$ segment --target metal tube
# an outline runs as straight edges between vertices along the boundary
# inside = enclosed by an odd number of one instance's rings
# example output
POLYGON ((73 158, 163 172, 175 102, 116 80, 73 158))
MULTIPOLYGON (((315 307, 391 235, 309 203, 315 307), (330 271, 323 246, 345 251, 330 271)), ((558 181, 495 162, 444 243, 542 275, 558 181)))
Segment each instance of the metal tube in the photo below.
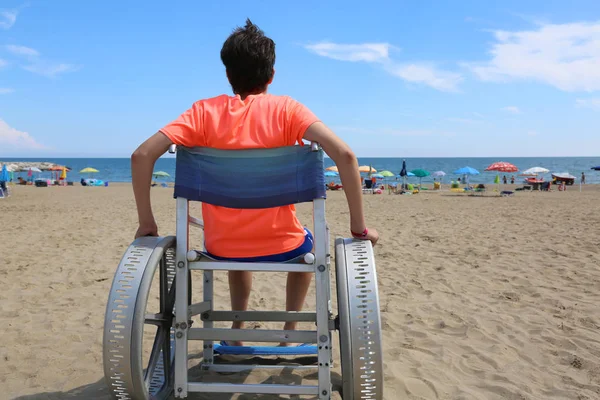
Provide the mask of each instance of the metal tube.
POLYGON ((224 393, 234 393, 257 394, 286 394, 309 395, 314 395, 318 393, 318 386, 308 385, 292 385, 270 384, 235 384, 213 383, 190 383, 187 389, 191 392, 224 393))
POLYGON ((318 394, 320 400, 329 400, 331 395, 331 337, 329 329, 330 310, 329 287, 329 266, 327 262, 327 252, 330 250, 327 247, 327 228, 325 216, 325 199, 315 199, 313 202, 313 215, 315 234, 315 243, 316 287, 317 328, 318 346, 318 360, 319 364, 318 375, 318 394))
POLYGON ((314 272, 315 266, 310 264, 301 264, 269 263, 249 263, 239 262, 217 261, 207 260, 205 257, 205 260, 192 262, 189 263, 189 269, 192 270, 217 271, 251 271, 274 272, 314 272))
POLYGON ((270 330, 256 329, 200 328, 190 328, 188 334, 188 340, 205 340, 214 341, 218 340, 231 341, 235 341, 240 340, 252 342, 277 342, 300 343, 317 343, 317 336, 315 331, 270 330))
POLYGON ((175 283, 176 287, 175 294, 175 335, 176 339, 175 354, 175 380, 174 384, 175 390, 175 397, 183 398, 187 397, 188 378, 188 368, 187 364, 188 348, 187 338, 188 308, 188 263, 186 257, 189 233, 188 218, 189 207, 188 200, 183 198, 177 198, 176 205, 176 270, 175 283))
POLYGON ((312 312, 275 311, 212 311, 207 313, 207 319, 213 321, 249 321, 272 322, 302 321, 307 322, 316 322, 316 313, 312 312))

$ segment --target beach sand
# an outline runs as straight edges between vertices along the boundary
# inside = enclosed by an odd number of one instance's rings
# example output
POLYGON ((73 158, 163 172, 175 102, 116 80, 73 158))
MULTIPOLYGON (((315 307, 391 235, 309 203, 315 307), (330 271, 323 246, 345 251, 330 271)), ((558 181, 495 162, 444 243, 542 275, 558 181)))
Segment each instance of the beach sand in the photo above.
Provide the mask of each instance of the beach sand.
MULTIPOLYGON (((385 399, 545 399, 600 399, 600 186, 588 185, 581 194, 576 185, 566 192, 518 193, 512 197, 474 197, 428 192, 410 196, 364 195, 368 225, 378 229, 382 238, 376 249, 385 358, 385 399)), ((109 399, 102 370, 102 331, 106 302, 114 271, 134 235, 137 217, 130 184, 112 185, 108 187, 14 187, 12 198, 0 200, 0 399, 109 399)), ((284 275, 256 274, 250 308, 283 309, 284 275)), ((152 188, 152 199, 161 235, 175 233, 175 203, 170 189, 152 188)), ((327 215, 333 236, 348 236, 348 215, 343 192, 332 192, 327 202, 327 215)), ((217 274, 217 307, 223 309, 228 303, 225 274, 217 274)), ((280 398, 271 396, 191 395, 189 399, 265 399, 280 398)), ((301 221, 311 226, 310 205, 298 206, 301 221)), ((281 375, 272 380, 298 383, 301 375, 281 375)), ((245 378, 247 382, 265 381, 269 376, 259 375, 245 378)), ((306 307, 314 307, 313 290, 306 307)), ((235 381, 231 376, 220 378, 235 381)))

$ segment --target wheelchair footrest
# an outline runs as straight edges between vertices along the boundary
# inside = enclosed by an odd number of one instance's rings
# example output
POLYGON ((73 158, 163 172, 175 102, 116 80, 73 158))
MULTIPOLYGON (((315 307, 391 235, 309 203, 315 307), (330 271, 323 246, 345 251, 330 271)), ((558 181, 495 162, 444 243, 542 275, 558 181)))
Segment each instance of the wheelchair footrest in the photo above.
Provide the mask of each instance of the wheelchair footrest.
POLYGON ((317 346, 313 345, 306 345, 282 347, 278 346, 231 346, 220 344, 216 344, 213 348, 215 354, 226 355, 263 355, 284 356, 307 355, 317 355, 318 351, 317 346))

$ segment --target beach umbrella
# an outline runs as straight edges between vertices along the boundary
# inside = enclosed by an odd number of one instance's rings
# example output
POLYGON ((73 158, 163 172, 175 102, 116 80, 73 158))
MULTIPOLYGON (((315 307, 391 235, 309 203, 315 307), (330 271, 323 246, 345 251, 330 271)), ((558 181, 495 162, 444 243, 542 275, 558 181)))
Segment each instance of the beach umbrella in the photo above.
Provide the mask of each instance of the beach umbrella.
POLYGON ((161 171, 155 171, 157 172, 153 172, 153 176, 157 178, 164 177, 170 177, 170 176, 167 172, 161 171))
POLYGON ((431 175, 429 174, 431 173, 423 169, 416 169, 411 171, 410 172, 415 176, 421 178, 431 175))
POLYGON ((395 176, 391 171, 383 170, 385 171, 381 171, 379 174, 384 177, 391 177, 395 176))
POLYGON ((89 173, 94 174, 92 173, 96 173, 100 172, 96 169, 91 167, 87 167, 79 171, 79 173, 89 173))
POLYGON ((66 180, 67 174, 67 168, 65 167, 64 166, 60 175, 60 179, 62 180, 66 180))
POLYGON ((381 174, 377 173, 378 174, 374 174, 370 176, 378 179, 381 179, 385 177, 381 174))
POLYGON ((403 190, 406 186, 406 178, 408 175, 406 165, 406 160, 404 159, 402 164, 402 168, 399 174, 402 177, 403 181, 403 190))
POLYGON ((333 171, 325 171, 324 176, 327 177, 337 177, 339 174, 333 171))
POLYGON ((375 173, 378 171, 375 169, 371 167, 373 166, 368 165, 364 165, 359 167, 359 172, 370 173, 375 173))
MULTIPOLYGON (((518 168, 514 165, 510 163, 506 162, 497 162, 492 164, 485 169, 486 171, 490 171, 505 172, 510 173, 517 172, 518 168)), ((498 176, 499 178, 499 173, 498 176)))
POLYGON ((471 167, 467 166, 458 169, 454 171, 454 174, 459 175, 478 175, 480 174, 479 171, 471 167))
POLYGON ((434 178, 440 178, 440 183, 441 185, 443 181, 443 177, 447 174, 445 172, 440 170, 441 171, 436 171, 431 174, 434 178))
POLYGON ((466 181, 467 179, 468 182, 468 176, 473 175, 478 175, 480 174, 479 171, 471 167, 467 166, 458 169, 454 171, 454 174, 461 175, 466 175, 467 177, 466 181))
POLYGON ((496 162, 492 164, 485 169, 485 171, 490 171, 505 172, 510 173, 519 171, 518 170, 518 168, 514 165, 510 163, 500 161, 502 162, 496 162))
POLYGON ((8 182, 10 181, 10 177, 8 172, 6 164, 4 164, 0 173, 0 181, 4 182, 8 182))
POLYGON ((532 167, 522 172, 523 175, 536 175, 542 173, 548 173, 549 171, 548 169, 541 167, 532 167))
POLYGON ((333 166, 326 168, 326 171, 340 172, 338 171, 338 167, 334 165, 335 166, 333 166))
MULTIPOLYGON (((31 167, 27 169, 28 171, 29 172, 35 172, 40 173, 42 172, 39 168, 35 167, 31 167)), ((29 174, 27 175, 30 176, 29 174)))
POLYGON ((419 178, 419 187, 420 187, 422 182, 422 178, 430 175, 430 172, 423 169, 416 169, 409 172, 411 172, 415 176, 419 178))

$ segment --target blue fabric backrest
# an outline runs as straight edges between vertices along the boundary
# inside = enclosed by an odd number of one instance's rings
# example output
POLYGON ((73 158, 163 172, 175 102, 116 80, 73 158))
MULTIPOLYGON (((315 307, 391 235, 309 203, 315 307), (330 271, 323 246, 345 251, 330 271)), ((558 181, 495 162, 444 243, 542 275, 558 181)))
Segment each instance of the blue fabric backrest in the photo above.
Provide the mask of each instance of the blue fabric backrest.
POLYGON ((312 151, 310 146, 291 146, 271 149, 223 150, 209 148, 178 148, 176 164, 175 197, 182 197, 191 200, 230 208, 247 209, 268 208, 304 202, 310 202, 317 198, 326 198, 323 158, 322 150, 312 151))

